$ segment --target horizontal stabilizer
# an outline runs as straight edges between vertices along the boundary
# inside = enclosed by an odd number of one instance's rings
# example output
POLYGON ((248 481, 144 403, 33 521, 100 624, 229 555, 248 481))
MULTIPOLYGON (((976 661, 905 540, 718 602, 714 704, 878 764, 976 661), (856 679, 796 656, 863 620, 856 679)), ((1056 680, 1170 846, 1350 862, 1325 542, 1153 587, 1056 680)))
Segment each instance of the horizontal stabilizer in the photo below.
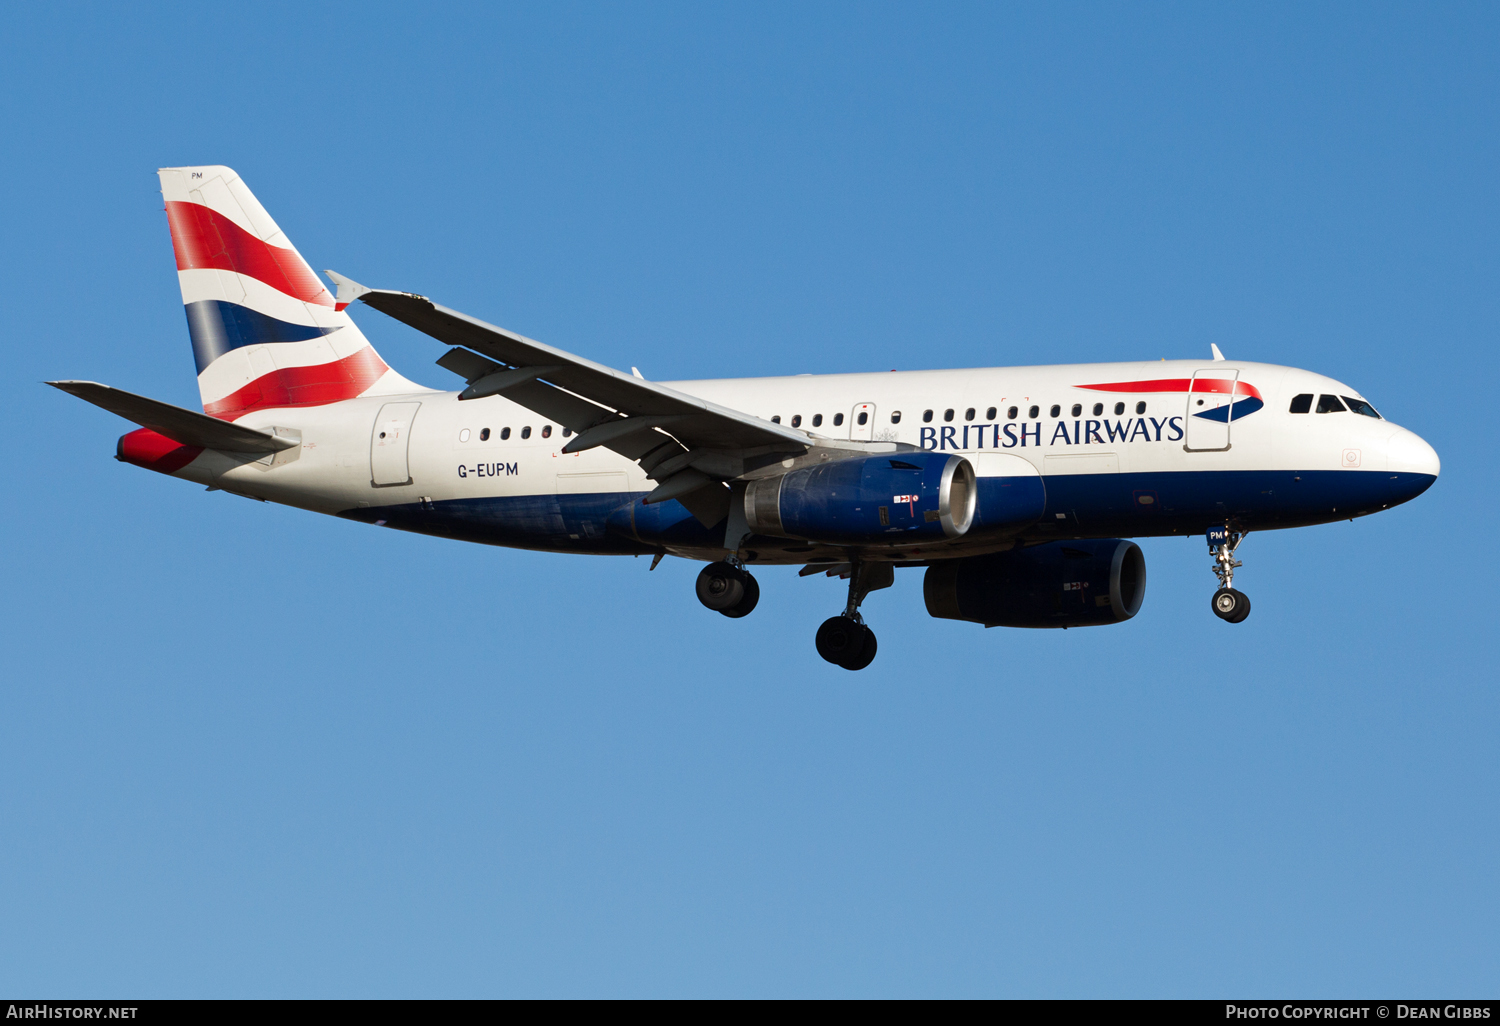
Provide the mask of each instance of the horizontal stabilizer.
POLYGON ((97 383, 86 381, 52 381, 46 383, 182 444, 227 452, 272 453, 299 445, 298 439, 278 436, 97 383))

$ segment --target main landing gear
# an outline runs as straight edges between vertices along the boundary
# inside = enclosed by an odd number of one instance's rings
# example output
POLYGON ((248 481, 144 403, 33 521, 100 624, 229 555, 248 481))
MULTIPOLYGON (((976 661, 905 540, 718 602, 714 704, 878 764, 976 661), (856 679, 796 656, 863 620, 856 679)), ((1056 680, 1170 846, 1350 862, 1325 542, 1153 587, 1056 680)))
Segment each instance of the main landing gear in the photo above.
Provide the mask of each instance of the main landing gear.
POLYGON ((1214 558, 1213 571, 1219 579, 1219 588, 1212 597, 1211 606, 1215 615, 1230 623, 1240 623, 1250 615, 1251 605, 1248 596, 1232 587, 1234 570, 1244 564, 1234 558, 1234 553, 1248 532, 1240 532, 1226 525, 1221 528, 1211 528, 1208 533, 1209 549, 1214 558))
POLYGON ((704 606, 732 618, 744 617, 754 609, 759 600, 760 590, 754 577, 741 566, 729 561, 721 561, 706 566, 699 574, 696 584, 697 596, 704 606))
POLYGON ((869 592, 891 586, 895 580, 892 564, 855 561, 850 564, 849 597, 844 614, 827 619, 818 629, 815 639, 817 651, 828 662, 852 671, 860 670, 868 666, 876 656, 878 644, 874 633, 864 622, 858 608, 869 592))

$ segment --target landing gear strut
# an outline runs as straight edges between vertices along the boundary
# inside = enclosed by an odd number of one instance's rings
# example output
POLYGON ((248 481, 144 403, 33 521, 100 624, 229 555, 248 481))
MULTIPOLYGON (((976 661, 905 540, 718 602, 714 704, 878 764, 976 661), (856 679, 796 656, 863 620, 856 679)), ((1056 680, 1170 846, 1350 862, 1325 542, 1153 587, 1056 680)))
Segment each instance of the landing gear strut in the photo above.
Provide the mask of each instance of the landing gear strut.
POLYGON ((869 592, 891 586, 894 581, 894 570, 890 564, 855 560, 850 563, 849 595, 844 614, 827 619, 817 631, 815 642, 818 653, 828 662, 852 671, 863 669, 873 661, 878 648, 875 634, 864 622, 858 608, 869 592))
POLYGON ((1239 623, 1246 619, 1250 613, 1251 605, 1248 596, 1232 587, 1234 570, 1244 564, 1234 558, 1234 553, 1248 533, 1236 530, 1227 524, 1223 527, 1210 529, 1207 536, 1210 551, 1214 558, 1213 571, 1219 579, 1219 588, 1211 598, 1211 607, 1215 615, 1230 623, 1239 623))
POLYGON ((759 600, 760 590, 754 577, 741 566, 729 561, 721 561, 706 566, 699 574, 696 584, 697 596, 704 606, 732 618, 738 618, 748 615, 755 607, 759 600))

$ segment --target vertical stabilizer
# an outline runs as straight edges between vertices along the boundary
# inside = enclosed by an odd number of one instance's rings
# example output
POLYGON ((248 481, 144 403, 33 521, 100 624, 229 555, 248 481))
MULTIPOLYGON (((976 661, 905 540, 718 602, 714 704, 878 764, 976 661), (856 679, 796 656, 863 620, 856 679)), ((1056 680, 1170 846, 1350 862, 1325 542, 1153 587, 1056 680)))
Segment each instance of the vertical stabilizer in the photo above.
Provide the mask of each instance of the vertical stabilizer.
POLYGON ((322 405, 366 395, 385 395, 426 391, 390 369, 235 172, 224 166, 165 168, 159 171, 205 413, 229 421, 258 409, 322 405))

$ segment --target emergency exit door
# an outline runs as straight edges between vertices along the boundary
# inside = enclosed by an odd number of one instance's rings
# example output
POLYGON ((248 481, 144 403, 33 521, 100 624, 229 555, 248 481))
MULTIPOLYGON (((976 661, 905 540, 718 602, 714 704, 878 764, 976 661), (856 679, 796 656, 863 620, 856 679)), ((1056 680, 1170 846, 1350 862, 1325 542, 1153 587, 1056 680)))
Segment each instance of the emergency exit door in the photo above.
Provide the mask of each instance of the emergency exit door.
POLYGON ((876 409, 873 404, 863 403, 855 406, 850 415, 850 440, 858 440, 871 441, 874 437, 875 415, 876 409))
POLYGON ((408 463, 408 450, 411 427, 421 403, 416 402, 387 403, 381 407, 374 424, 371 442, 371 468, 372 484, 377 487, 410 484, 411 480, 408 463))

